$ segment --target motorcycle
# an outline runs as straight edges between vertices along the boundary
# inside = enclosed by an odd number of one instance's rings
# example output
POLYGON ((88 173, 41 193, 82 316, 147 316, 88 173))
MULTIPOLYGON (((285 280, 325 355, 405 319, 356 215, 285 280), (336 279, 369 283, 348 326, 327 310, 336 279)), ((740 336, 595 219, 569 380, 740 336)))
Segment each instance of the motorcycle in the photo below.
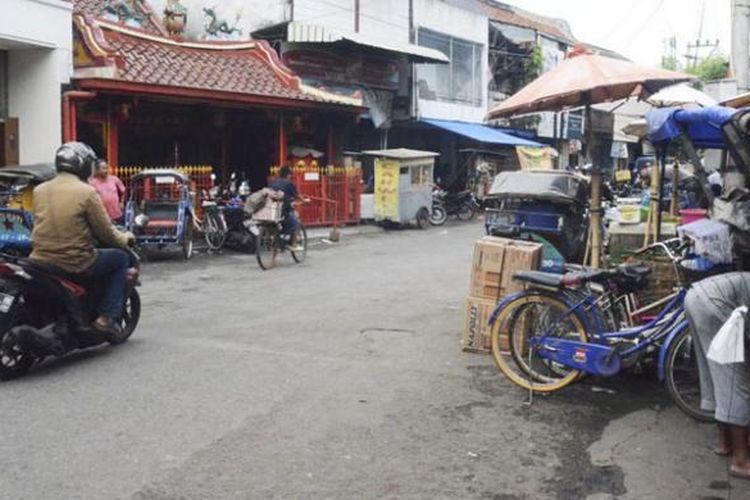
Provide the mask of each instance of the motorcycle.
POLYGON ((132 335, 139 321, 141 309, 140 296, 136 288, 139 284, 140 259, 133 249, 127 248, 131 266, 127 275, 125 301, 121 323, 121 333, 115 338, 105 339, 102 334, 92 328, 91 324, 97 316, 97 306, 102 293, 103 284, 79 275, 71 275, 53 266, 33 262, 27 259, 4 254, 0 256, 0 380, 9 380, 22 376, 34 365, 51 356, 60 357, 72 351, 101 345, 107 343, 114 345, 124 343, 132 335))
POLYGON ((225 245, 237 250, 254 253, 256 248, 257 227, 252 218, 245 210, 245 202, 251 192, 249 184, 244 178, 239 182, 236 173, 232 173, 228 184, 218 195, 226 229, 226 236, 225 245))
POLYGON ((449 216, 456 216, 459 220, 466 221, 471 220, 475 215, 480 205, 474 194, 469 191, 464 191, 456 193, 449 193, 436 187, 433 191, 433 203, 430 221, 433 225, 443 225, 449 216))

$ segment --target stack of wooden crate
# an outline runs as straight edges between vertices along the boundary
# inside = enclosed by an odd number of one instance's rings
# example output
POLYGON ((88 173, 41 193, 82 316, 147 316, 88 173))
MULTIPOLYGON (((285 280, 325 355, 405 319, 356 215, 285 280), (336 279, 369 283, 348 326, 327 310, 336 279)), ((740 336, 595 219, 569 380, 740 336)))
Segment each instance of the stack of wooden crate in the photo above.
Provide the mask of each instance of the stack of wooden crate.
POLYGON ((487 236, 476 242, 472 263, 469 295, 466 301, 464 329, 462 345, 464 351, 486 353, 490 352, 490 337, 491 329, 488 323, 491 314, 500 299, 506 295, 523 290, 523 284, 513 280, 513 273, 522 270, 538 270, 542 253, 542 245, 538 243, 487 236))

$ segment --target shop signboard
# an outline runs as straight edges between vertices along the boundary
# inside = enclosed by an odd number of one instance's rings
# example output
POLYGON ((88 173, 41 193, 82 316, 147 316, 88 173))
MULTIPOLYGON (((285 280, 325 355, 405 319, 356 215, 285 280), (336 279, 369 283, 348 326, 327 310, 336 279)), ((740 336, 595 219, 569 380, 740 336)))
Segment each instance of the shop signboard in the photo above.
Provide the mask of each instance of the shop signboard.
POLYGON ((399 212, 399 163, 394 161, 386 160, 375 160, 375 167, 374 190, 374 213, 377 218, 398 220, 399 212))

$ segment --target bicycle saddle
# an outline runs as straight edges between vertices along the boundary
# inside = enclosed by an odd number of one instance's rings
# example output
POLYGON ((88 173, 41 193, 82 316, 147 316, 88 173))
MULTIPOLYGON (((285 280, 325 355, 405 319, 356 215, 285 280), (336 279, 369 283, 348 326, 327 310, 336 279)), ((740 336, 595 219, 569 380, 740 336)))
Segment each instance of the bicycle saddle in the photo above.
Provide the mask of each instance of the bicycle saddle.
POLYGON ((563 286, 564 281, 563 279, 564 275, 560 274, 537 271, 516 271, 513 276, 513 280, 529 283, 550 287, 555 287, 555 288, 563 286))

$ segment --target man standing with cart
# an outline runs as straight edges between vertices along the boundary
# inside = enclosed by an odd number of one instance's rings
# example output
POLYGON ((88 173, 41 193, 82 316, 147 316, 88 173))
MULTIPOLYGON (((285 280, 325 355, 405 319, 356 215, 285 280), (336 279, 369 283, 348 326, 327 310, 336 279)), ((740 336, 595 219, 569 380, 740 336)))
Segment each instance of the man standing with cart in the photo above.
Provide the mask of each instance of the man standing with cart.
MULTIPOLYGON (((750 272, 733 272, 705 279, 692 286, 685 299, 685 308, 695 346, 700 378, 701 409, 715 412, 719 433, 719 445, 714 452, 719 455, 730 457, 730 473, 737 478, 750 479, 750 454, 748 450, 748 443, 750 424, 750 360, 736 363, 722 364, 706 357, 712 342, 719 331, 738 307, 750 305, 750 272)), ((747 327, 743 334, 747 342, 747 327)))

